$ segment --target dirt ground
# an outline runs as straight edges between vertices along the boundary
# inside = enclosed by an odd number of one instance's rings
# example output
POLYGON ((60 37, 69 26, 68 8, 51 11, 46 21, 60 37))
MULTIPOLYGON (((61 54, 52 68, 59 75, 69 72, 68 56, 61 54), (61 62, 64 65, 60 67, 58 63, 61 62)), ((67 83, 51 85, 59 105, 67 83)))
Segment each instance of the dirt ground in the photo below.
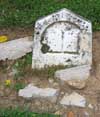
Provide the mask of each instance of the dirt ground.
MULTIPOLYGON (((25 75, 24 79, 21 80, 21 82, 23 82, 26 84, 32 83, 32 82, 36 85, 40 87, 48 87, 60 88, 62 93, 59 98, 58 101, 62 97, 64 93, 68 92, 70 93, 74 91, 75 91, 84 96, 85 96, 88 101, 88 104, 93 104, 93 108, 89 108, 88 105, 87 105, 85 109, 73 107, 69 108, 66 109, 60 106, 58 102, 57 102, 54 104, 48 101, 42 100, 40 99, 26 100, 19 97, 17 91, 13 90, 14 89, 4 87, 4 81, 7 79, 12 79, 10 80, 14 83, 15 82, 13 79, 13 75, 9 75, 9 74, 11 71, 11 69, 9 69, 9 65, 6 70, 5 72, 0 64, 0 68, 0 103, 0 107, 9 107, 13 108, 18 106, 23 107, 27 107, 31 109, 32 111, 41 112, 50 112, 54 113, 58 111, 61 111, 66 112, 71 109, 74 112, 78 114, 80 113, 81 114, 87 112, 91 115, 88 117, 100 117, 100 79, 100 32, 94 32, 93 35, 93 63, 91 73, 91 75, 87 83, 87 85, 84 89, 80 90, 72 89, 65 84, 66 85, 60 85, 56 80, 52 78, 54 81, 55 82, 50 84, 49 80, 48 80, 49 78, 40 77, 32 75, 29 74, 31 74, 31 70, 28 70, 29 73, 25 75)), ((7 35, 9 38, 9 40, 21 37, 30 36, 34 35, 33 34, 33 30, 32 28, 28 29, 21 29, 19 28, 18 30, 14 29, 8 29, 7 32, 4 28, 0 33, 0 35, 7 35)), ((89 116, 81 115, 79 117, 87 117, 89 116)), ((31 65, 30 68, 28 69, 31 69, 31 65)), ((75 116, 77 117, 79 116, 75 116)))
POLYGON ((5 28, 0 29, 0 36, 3 35, 7 36, 9 41, 10 40, 21 38, 28 36, 32 36, 33 34, 34 28, 33 27, 27 28, 22 28, 16 27, 12 28, 14 27, 10 28, 9 27, 5 29, 5 28))

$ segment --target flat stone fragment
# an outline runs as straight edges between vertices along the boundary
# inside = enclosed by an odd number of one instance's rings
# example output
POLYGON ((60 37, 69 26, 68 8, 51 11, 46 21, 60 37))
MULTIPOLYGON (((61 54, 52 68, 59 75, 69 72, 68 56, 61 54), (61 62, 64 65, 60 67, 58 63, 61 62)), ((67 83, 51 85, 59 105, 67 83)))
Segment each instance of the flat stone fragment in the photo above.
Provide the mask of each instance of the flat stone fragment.
POLYGON ((86 84, 86 80, 68 80, 67 83, 70 87, 78 89, 82 89, 85 88, 86 84))
POLYGON ((4 60, 8 59, 9 60, 13 60, 21 57, 32 51, 33 40, 32 42, 30 39, 32 37, 24 37, 26 38, 22 38, 10 41, 2 43, 0 43, 0 60, 4 60))
POLYGON ((91 22, 87 20, 65 8, 64 8, 60 10, 47 16, 40 19, 36 21, 34 32, 33 54, 32 63, 32 68, 36 68, 40 69, 48 66, 57 65, 75 65, 92 64, 92 26, 91 22))
POLYGON ((70 106, 76 106, 81 107, 85 107, 86 103, 86 99, 82 96, 75 92, 73 92, 73 93, 69 95, 67 94, 65 94, 65 95, 60 102, 61 105, 70 106))
POLYGON ((92 104, 90 104, 89 103, 88 108, 93 109, 94 108, 92 104))
POLYGON ((60 92, 56 89, 52 88, 39 88, 35 86, 34 86, 31 84, 28 85, 28 86, 23 89, 20 89, 18 95, 25 98, 29 99, 32 98, 44 98, 48 99, 53 102, 55 102, 59 93, 60 92))
POLYGON ((56 71, 55 73, 55 77, 61 80, 62 81, 75 80, 83 80, 88 79, 88 78, 90 74, 90 69, 91 69, 90 65, 81 65, 83 66, 71 67, 73 68, 68 68, 61 70, 56 71))

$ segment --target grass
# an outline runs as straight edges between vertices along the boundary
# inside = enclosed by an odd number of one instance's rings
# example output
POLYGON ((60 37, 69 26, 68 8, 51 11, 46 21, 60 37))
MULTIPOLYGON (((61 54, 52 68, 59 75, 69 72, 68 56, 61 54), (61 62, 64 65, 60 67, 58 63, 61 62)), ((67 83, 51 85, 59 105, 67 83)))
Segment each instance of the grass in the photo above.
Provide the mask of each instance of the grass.
POLYGON ((18 69, 18 70, 25 67, 27 65, 31 65, 32 63, 32 53, 28 53, 28 54, 20 59, 19 58, 13 66, 13 68, 18 69))
POLYGON ((24 110, 16 108, 14 109, 0 109, 0 117, 61 117, 56 115, 45 113, 47 114, 40 114, 32 112, 30 112, 30 111, 26 109, 24 110))
POLYGON ((20 82, 16 82, 13 87, 14 90, 19 91, 19 90, 24 88, 25 86, 25 84, 20 82))
POLYGON ((41 69, 32 69, 32 53, 30 53, 20 59, 17 59, 17 60, 13 66, 12 67, 18 71, 14 76, 14 80, 18 81, 26 77, 25 76, 29 77, 30 76, 44 77, 47 78, 53 78, 54 76, 55 71, 66 68, 73 66, 71 65, 69 66, 65 65, 67 66, 61 65, 53 65, 49 67, 50 66, 46 67, 45 67, 41 69))
POLYGON ((96 30, 100 30, 100 0, 0 0, 0 27, 15 27, 13 26, 20 27, 29 27, 33 25, 34 25, 35 21, 41 17, 43 17, 62 8, 67 8, 80 15, 92 21, 93 25, 93 29, 96 30))
POLYGON ((21 78, 25 76, 25 70, 27 67, 31 67, 32 61, 32 53, 28 53, 27 55, 21 58, 16 60, 15 64, 13 64, 12 68, 18 71, 17 72, 15 75, 14 79, 17 80, 19 79, 17 78, 21 78))
POLYGON ((57 70, 64 69, 72 66, 57 65, 52 65, 52 66, 45 68, 47 67, 40 69, 33 69, 32 71, 32 75, 40 77, 50 78, 54 78, 54 75, 57 70))

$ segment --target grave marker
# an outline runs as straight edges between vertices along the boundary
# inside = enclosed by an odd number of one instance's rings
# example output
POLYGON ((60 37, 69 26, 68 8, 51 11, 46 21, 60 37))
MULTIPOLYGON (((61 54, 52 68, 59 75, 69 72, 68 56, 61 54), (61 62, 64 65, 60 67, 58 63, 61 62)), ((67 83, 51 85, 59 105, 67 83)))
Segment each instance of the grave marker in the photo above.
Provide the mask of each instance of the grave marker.
POLYGON ((64 8, 64 9, 61 10, 45 17, 36 21, 34 37, 33 52, 32 64, 32 68, 44 68, 45 66, 60 65, 77 65, 90 64, 91 66, 92 60, 92 35, 91 22, 83 18, 64 8))

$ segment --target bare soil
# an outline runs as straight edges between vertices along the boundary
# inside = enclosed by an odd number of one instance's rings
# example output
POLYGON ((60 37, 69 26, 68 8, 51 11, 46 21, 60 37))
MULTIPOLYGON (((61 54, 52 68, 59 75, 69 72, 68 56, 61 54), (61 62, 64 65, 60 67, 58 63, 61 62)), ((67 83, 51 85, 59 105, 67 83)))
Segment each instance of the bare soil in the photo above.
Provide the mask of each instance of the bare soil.
POLYGON ((34 31, 34 28, 33 27, 27 28, 28 27, 24 28, 20 28, 18 27, 8 28, 10 27, 6 28, 7 29, 4 28, 0 29, 0 36, 4 35, 8 37, 8 40, 11 40, 21 38, 28 36, 32 36, 34 31))
MULTIPOLYGON (((5 71, 5 69, 1 64, 0 67, 0 106, 1 108, 5 107, 9 107, 13 108, 18 106, 23 107, 27 107, 31 109, 32 111, 41 112, 50 112, 54 113, 57 111, 66 112, 70 110, 71 110, 75 113, 80 114, 87 112, 90 114, 90 117, 100 117, 100 77, 100 32, 94 32, 93 35, 93 63, 91 73, 91 75, 87 83, 87 85, 84 89, 80 90, 72 89, 66 85, 62 85, 53 78, 51 78, 55 81, 52 83, 50 83, 49 80, 50 78, 47 78, 46 75, 39 77, 32 74, 31 66, 30 65, 28 70, 27 68, 27 73, 25 73, 25 76, 21 79, 16 81, 15 79, 14 81, 14 77, 13 75, 9 75, 11 71, 11 68, 8 66, 11 66, 13 63, 13 61, 9 62, 9 65, 8 64, 5 71), (6 87, 4 84, 6 79, 10 79, 13 86, 15 83, 16 82, 20 82, 26 84, 33 83, 37 86, 42 87, 50 87, 59 88, 61 92, 61 93, 57 102, 55 103, 54 104, 48 101, 40 99, 25 100, 25 99, 18 97, 18 92, 12 88, 10 87, 6 87), (75 91, 86 97, 86 99, 88 102, 88 103, 85 109, 79 108, 70 107, 66 109, 60 106, 58 102, 64 94, 65 93, 67 92, 70 93, 72 92, 75 91), (88 106, 89 103, 93 105, 93 109, 90 109, 88 106)), ((18 28, 20 29, 9 29, 7 30, 3 29, 0 33, 0 35, 6 34, 9 38, 9 40, 21 37, 29 36, 33 35, 33 30, 32 28, 28 29, 22 29, 18 28)), ((82 117, 87 117, 85 116, 81 115, 79 116, 82 117)), ((6 62, 2 62, 5 64, 6 66, 6 62)), ((76 117, 78 117, 77 115, 76 117)))

